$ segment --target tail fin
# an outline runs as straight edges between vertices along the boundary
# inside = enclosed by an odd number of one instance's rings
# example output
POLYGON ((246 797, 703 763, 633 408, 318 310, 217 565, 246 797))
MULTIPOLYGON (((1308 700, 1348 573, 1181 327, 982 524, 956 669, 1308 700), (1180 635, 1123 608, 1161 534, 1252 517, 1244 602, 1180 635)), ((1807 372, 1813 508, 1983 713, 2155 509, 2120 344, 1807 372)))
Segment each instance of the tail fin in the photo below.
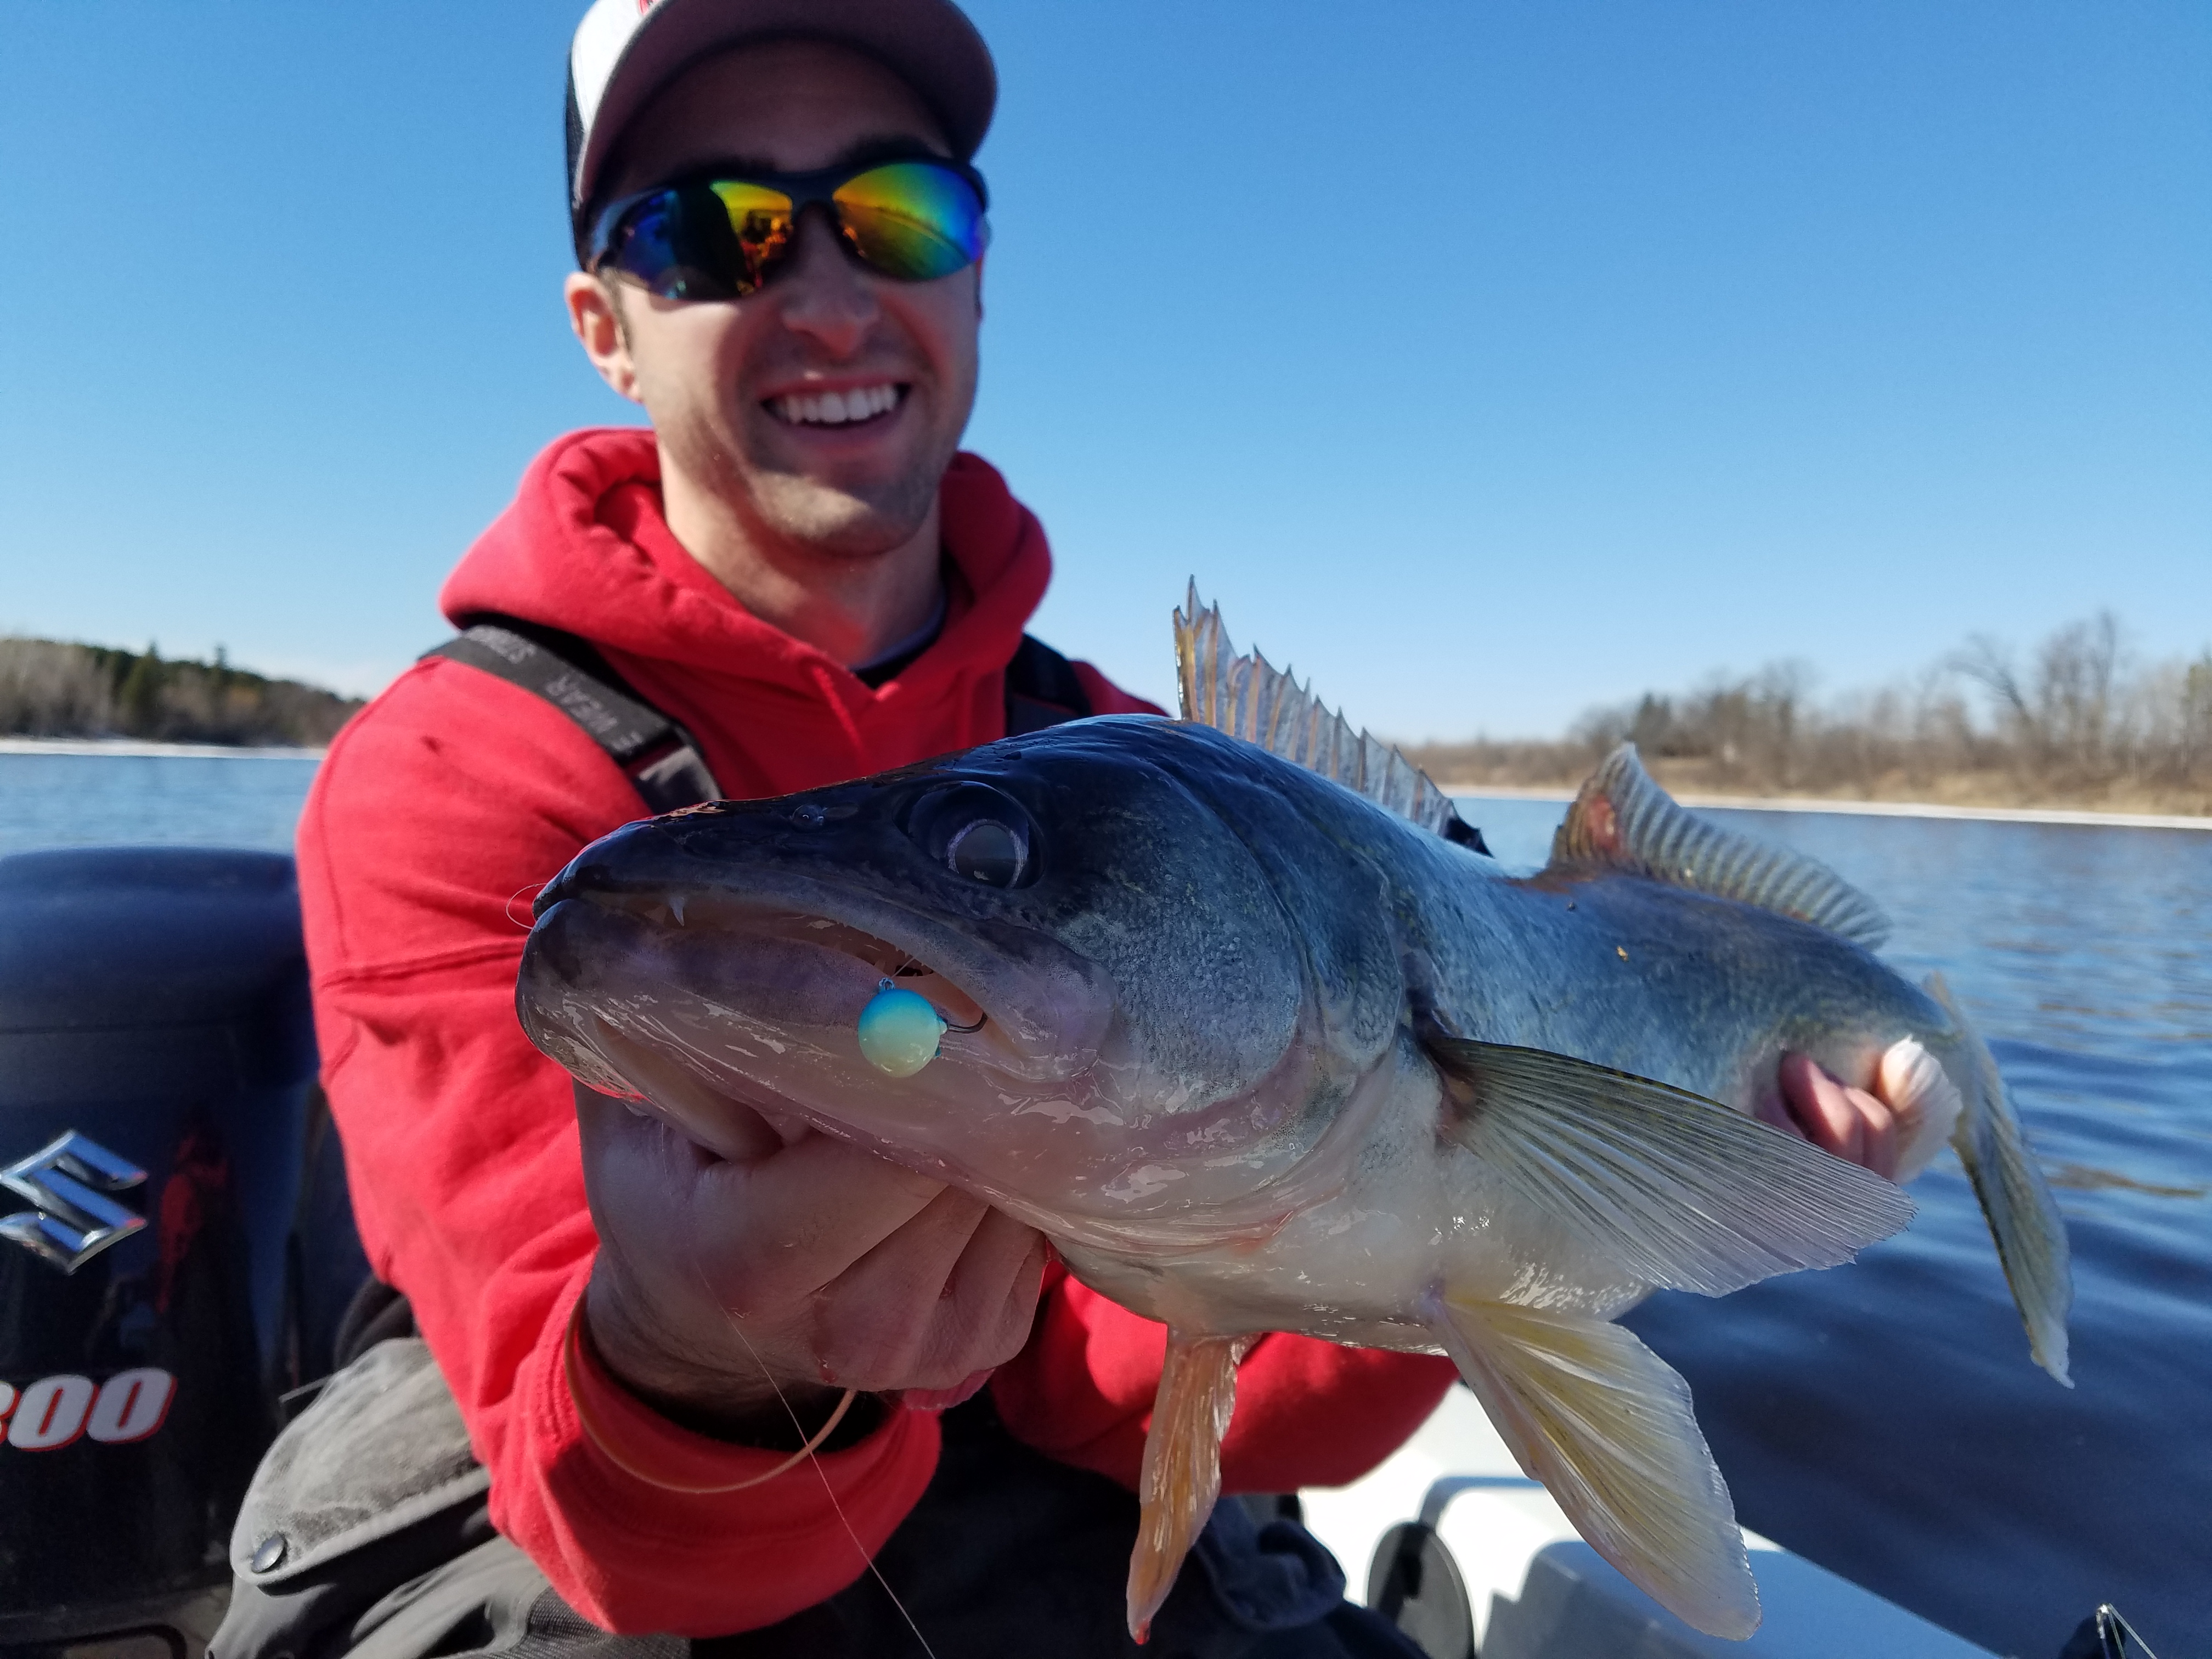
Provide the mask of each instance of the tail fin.
POLYGON ((1952 1139, 1978 1199, 2038 1364, 2069 1389, 2067 1320, 2072 1299, 2069 1248, 2063 1219, 2032 1154, 1993 1059, 1958 1006, 1940 974, 1929 974, 1924 988, 1960 1027, 1976 1071, 1952 1139))

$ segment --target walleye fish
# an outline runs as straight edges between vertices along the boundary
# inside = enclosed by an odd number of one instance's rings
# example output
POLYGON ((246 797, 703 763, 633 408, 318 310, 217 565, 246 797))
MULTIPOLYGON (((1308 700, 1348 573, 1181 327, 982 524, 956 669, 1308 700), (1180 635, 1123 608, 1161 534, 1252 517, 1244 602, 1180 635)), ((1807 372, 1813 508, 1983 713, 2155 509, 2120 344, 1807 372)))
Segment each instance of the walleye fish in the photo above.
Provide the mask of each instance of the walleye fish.
POLYGON ((1885 927, 1873 903, 1813 861, 1703 823, 1666 797, 1624 747, 1583 788, 1543 872, 1517 878, 1486 854, 1433 783, 1255 656, 1238 656, 1194 591, 1176 619, 1184 718, 1079 720, 855 782, 775 800, 708 805, 627 827, 588 847, 539 896, 517 1000, 532 1040, 591 1087, 647 1103, 713 1148, 723 1097, 811 1124, 968 1189, 1048 1235, 1077 1278, 1170 1332, 1143 1465, 1128 1615, 1140 1638, 1213 1504, 1241 1352, 1268 1330, 1450 1356, 1515 1454, 1602 1555, 1690 1624, 1731 1638, 1757 1627, 1758 1598, 1729 1500, 1679 1376, 1611 1318, 1659 1286, 1718 1296, 1780 1272, 1836 1265, 1906 1224, 1911 1204, 1891 1184, 1762 1123, 1785 1051, 1802 1052, 1897 1110, 1908 1176, 1950 1141, 1975 1183, 2039 1364, 2065 1379, 2065 1235, 1987 1052, 1936 980, 1917 989, 1870 955, 1885 927), (887 982, 928 999, 944 1033, 898 1077, 863 1058, 855 1024, 887 982))

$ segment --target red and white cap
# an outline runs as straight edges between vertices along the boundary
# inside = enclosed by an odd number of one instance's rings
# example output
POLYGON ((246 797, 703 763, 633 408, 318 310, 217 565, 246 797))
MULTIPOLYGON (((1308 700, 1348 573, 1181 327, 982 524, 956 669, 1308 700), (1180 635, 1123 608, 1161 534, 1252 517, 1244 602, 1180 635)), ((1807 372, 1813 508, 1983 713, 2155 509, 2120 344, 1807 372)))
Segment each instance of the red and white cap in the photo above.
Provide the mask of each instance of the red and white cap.
POLYGON ((578 27, 569 57, 567 121, 568 172, 572 222, 592 198, 606 156, 623 130, 658 92, 692 63, 725 49, 754 41, 785 38, 822 39, 850 47, 881 62, 913 88, 936 116, 959 160, 971 160, 989 126, 995 104, 996 76, 989 51, 971 22, 951 0, 595 0, 578 27))

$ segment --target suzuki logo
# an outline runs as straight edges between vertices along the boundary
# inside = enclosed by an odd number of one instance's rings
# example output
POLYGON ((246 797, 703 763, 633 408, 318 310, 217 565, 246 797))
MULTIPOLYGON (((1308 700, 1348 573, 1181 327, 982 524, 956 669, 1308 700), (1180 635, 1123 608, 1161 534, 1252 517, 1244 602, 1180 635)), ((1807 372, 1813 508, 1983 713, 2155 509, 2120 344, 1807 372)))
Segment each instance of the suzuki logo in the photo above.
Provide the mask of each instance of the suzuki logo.
POLYGON ((95 1255, 147 1225, 143 1217, 104 1194, 143 1183, 147 1174, 82 1134, 70 1130, 38 1152, 0 1171, 0 1185, 31 1201, 37 1209, 0 1217, 0 1236, 25 1247, 69 1274, 95 1255))

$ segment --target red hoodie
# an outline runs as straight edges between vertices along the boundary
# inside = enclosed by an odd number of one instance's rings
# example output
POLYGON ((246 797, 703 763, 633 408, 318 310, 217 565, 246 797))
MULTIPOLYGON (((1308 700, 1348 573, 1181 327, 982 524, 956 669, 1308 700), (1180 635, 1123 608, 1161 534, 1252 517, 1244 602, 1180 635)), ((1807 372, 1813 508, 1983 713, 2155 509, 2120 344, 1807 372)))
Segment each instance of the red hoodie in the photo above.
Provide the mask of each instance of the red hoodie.
MULTIPOLYGON (((512 1002, 531 894, 589 842, 642 813, 629 781, 570 719, 529 692, 452 659, 431 658, 407 672, 337 738, 316 782, 299 831, 301 892, 325 1085, 343 1136, 360 1232, 378 1276, 404 1291, 491 1475, 491 1516, 579 1613, 611 1630, 706 1636, 763 1626, 819 1601, 856 1579, 872 1553, 905 1516, 932 1475, 939 1440, 933 1416, 894 1408, 862 1443, 740 1492, 677 1495, 624 1473, 580 1433, 562 1362, 562 1335, 594 1259, 568 1081, 522 1036, 512 1002)), ((493 611, 585 635, 643 696, 690 729, 723 788, 744 798, 784 793, 847 780, 1004 736, 1003 671, 1047 585, 1051 561, 1041 526, 982 460, 959 456, 941 487, 943 539, 956 574, 940 636, 896 678, 872 690, 825 654, 756 619, 682 550, 663 520, 652 434, 620 428, 572 434, 535 460, 514 502, 465 556, 441 596, 449 617, 493 611)), ((1223 1467, 1228 1490, 1277 1491, 1352 1480, 1392 1450, 1431 1411, 1452 1375, 1447 1364, 1274 1335, 1245 1360, 1223 1467)), ((991 1384, 1008 1428, 1039 1450, 1133 1485, 1164 1342, 1163 1329, 1064 1279, 1049 1283, 1036 1337, 991 1384)), ((713 1485, 736 1485, 782 1460, 685 1431, 601 1378, 585 1380, 633 1462, 641 1449, 713 1485)), ((1157 712, 1077 665, 1097 712, 1157 712)))

